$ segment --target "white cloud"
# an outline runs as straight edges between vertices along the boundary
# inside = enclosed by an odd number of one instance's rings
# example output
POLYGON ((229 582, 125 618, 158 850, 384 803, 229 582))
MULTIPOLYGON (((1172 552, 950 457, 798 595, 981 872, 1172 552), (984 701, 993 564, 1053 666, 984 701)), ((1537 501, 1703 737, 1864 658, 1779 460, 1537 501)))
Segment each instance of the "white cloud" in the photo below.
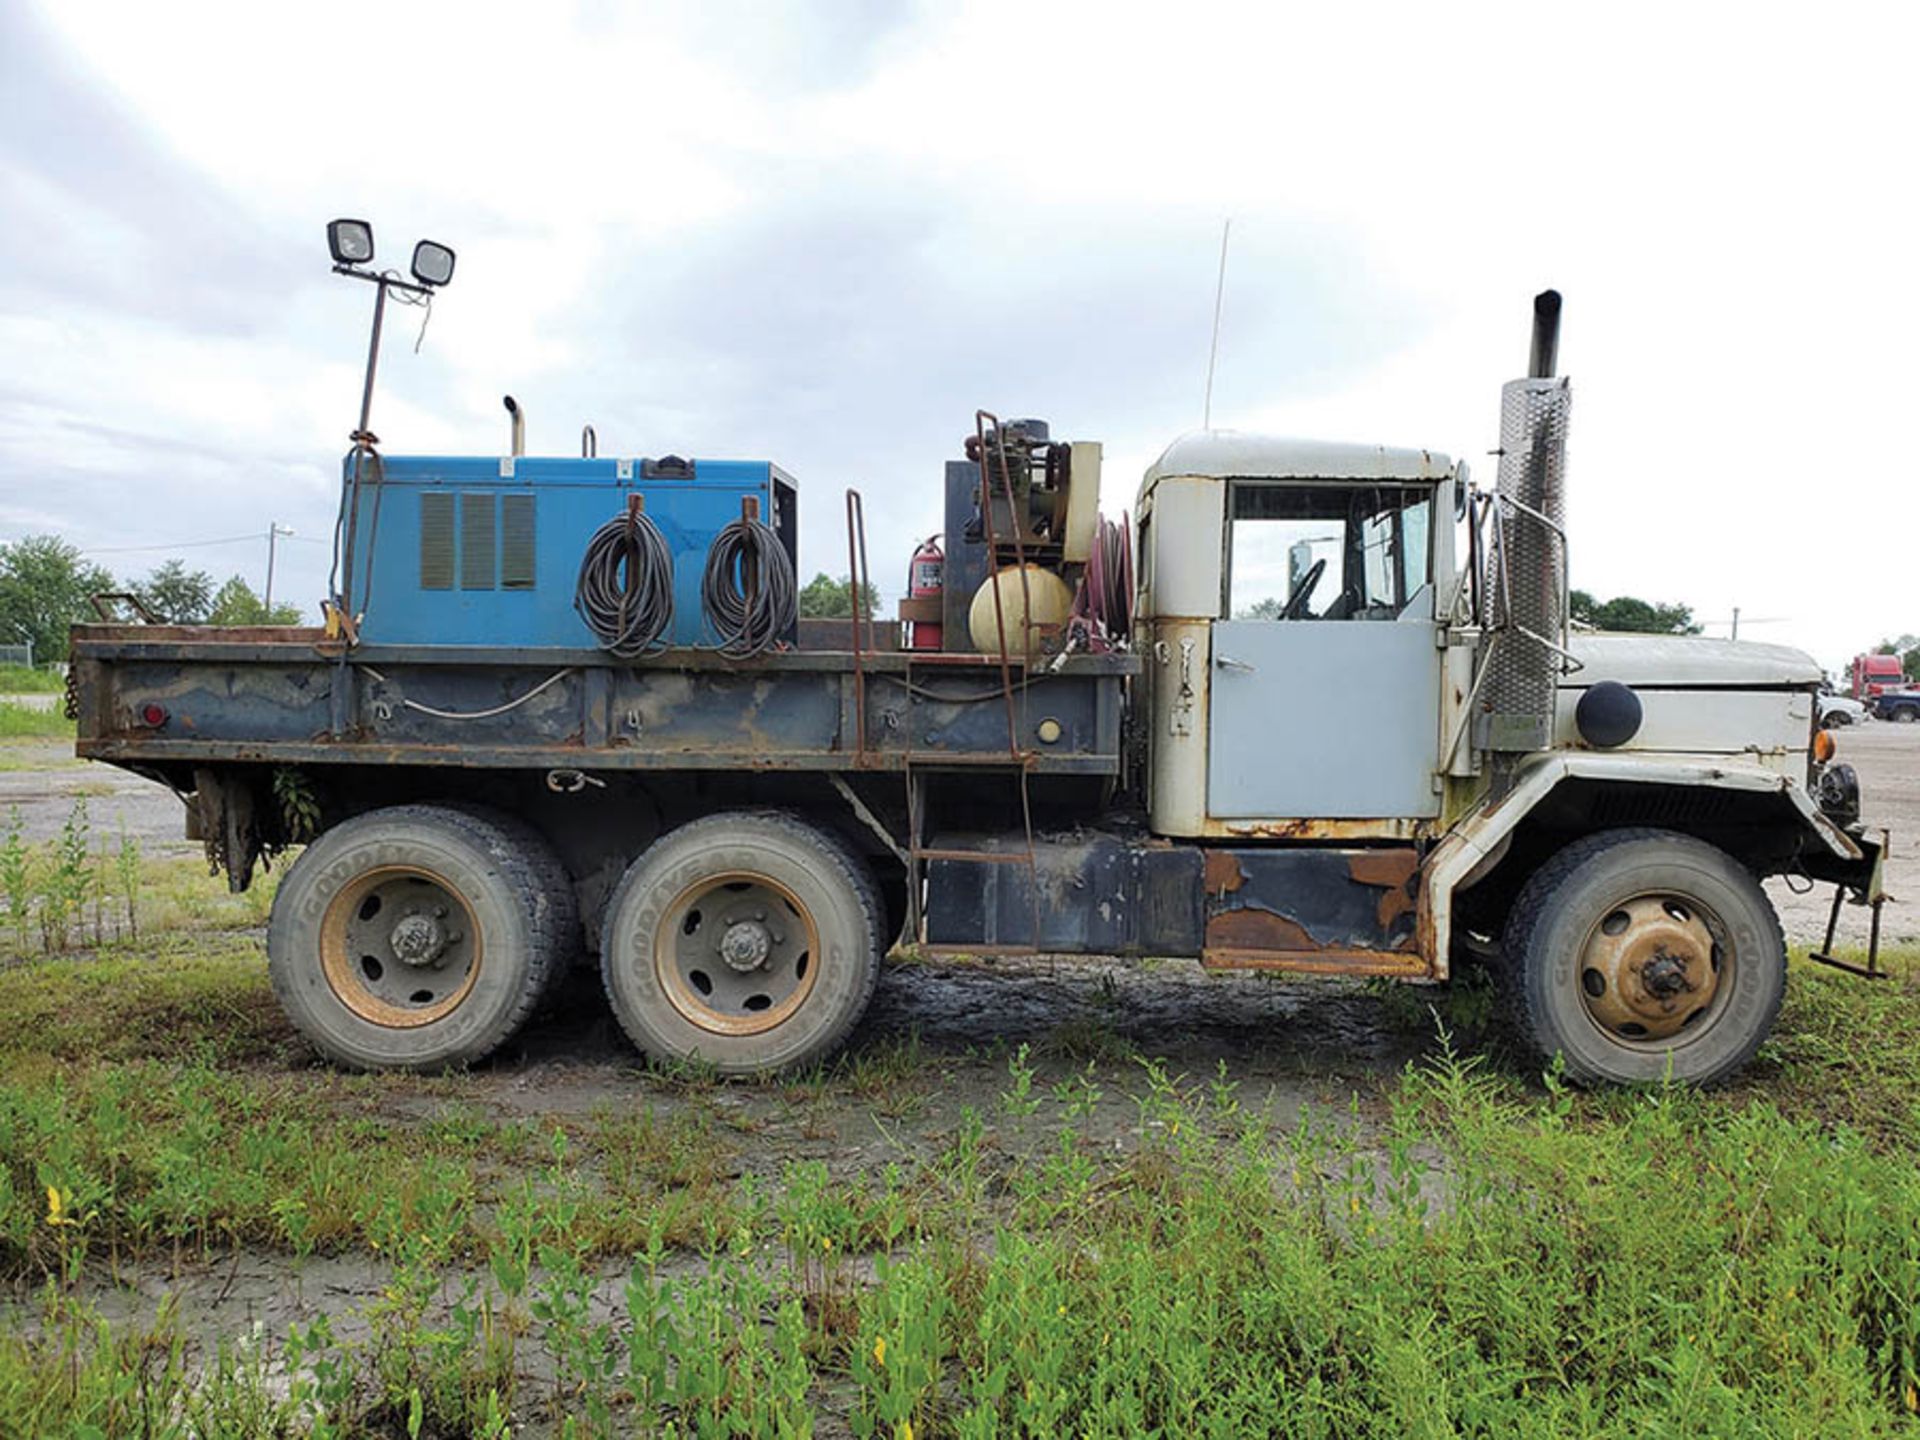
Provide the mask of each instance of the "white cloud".
MULTIPOLYGON (((0 455, 10 528, 61 520, 85 544, 292 523, 321 535, 357 391, 368 296, 324 274, 319 222, 340 211, 372 217, 389 261, 422 233, 454 243, 461 266, 414 357, 415 311, 392 315, 374 424, 393 450, 497 450, 507 389, 527 400, 538 445, 567 453, 587 418, 622 449, 762 453, 801 474, 806 569, 842 569, 838 493, 854 471, 870 491, 875 571, 890 589, 938 505, 937 478, 975 404, 1050 414, 1059 432, 1108 442, 1107 506, 1129 504, 1137 470, 1199 411, 1220 217, 1235 215, 1215 421, 1480 453, 1493 444, 1499 384, 1524 360, 1527 297, 1547 283, 1568 295, 1562 361, 1577 385, 1571 469, 1576 584, 1787 621, 1750 634, 1807 646, 1829 665, 1885 634, 1920 628, 1910 585, 1890 557, 1920 519, 1912 462, 1888 440, 1914 393, 1905 66, 1917 29, 1908 7, 1103 5, 1008 3, 919 8, 822 2, 813 5, 391 6, 364 15, 247 4, 57 6, 11 23, 41 47, 38 84, 75 97, 54 135, 5 110, 0 195, 62 227, 56 253, 10 261, 0 280, 0 455), (87 182, 118 157, 145 184, 87 182), (29 486, 56 471, 80 505, 29 486), (149 438, 110 443, 76 421, 149 438), (199 448, 143 454, 169 435, 199 448)), ((318 592, 318 565, 294 560, 300 593, 318 592)))

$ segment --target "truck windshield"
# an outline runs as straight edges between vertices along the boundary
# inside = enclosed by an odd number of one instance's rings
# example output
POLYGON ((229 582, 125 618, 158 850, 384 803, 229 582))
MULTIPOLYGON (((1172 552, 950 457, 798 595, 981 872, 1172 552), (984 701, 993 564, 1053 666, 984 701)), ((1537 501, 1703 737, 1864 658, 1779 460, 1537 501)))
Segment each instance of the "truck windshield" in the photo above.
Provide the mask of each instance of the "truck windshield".
POLYGON ((1430 578, 1429 537, 1432 487, 1388 484, 1351 485, 1273 481, 1242 481, 1230 487, 1230 519, 1225 614, 1234 619, 1395 619, 1430 578))

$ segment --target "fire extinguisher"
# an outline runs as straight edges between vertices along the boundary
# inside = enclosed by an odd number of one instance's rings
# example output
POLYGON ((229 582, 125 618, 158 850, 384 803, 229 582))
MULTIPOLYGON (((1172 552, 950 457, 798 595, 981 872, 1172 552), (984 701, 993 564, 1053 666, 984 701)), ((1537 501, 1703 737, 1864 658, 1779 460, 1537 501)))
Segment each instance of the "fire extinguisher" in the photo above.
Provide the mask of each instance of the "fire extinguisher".
MULTIPOLYGON (((907 591, 910 598, 937 601, 942 597, 944 585, 944 555, 938 543, 939 535, 934 535, 922 543, 911 556, 907 591)), ((937 621, 915 621, 911 624, 908 649, 937 651, 942 648, 943 632, 942 624, 937 621)))

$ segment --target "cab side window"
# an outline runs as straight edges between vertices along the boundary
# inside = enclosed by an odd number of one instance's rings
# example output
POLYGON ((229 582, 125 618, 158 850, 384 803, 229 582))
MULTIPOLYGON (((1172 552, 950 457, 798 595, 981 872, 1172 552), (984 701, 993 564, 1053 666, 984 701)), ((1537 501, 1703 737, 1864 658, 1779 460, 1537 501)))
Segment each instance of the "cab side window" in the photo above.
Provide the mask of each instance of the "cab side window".
POLYGON ((1242 480, 1230 486, 1225 615, 1234 619, 1293 621, 1312 619, 1393 619, 1417 613, 1429 590, 1431 486, 1242 480))

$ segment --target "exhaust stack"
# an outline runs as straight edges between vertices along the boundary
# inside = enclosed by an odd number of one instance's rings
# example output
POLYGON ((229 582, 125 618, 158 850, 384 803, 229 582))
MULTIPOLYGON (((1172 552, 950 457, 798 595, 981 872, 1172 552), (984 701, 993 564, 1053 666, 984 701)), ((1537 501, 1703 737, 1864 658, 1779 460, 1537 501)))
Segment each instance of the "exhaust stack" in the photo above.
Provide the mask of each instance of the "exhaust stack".
POLYGON ((1555 375, 1560 317, 1562 301, 1559 291, 1547 290, 1535 296, 1532 341, 1528 374, 1530 378, 1551 378, 1555 375))
POLYGON ((1559 292, 1548 290, 1535 297, 1529 375, 1503 386, 1500 459, 1495 496, 1495 530, 1487 559, 1491 645, 1479 744, 1488 751, 1513 753, 1543 750, 1551 745, 1557 678, 1563 672, 1568 602, 1565 524, 1565 450, 1571 397, 1568 380, 1555 376, 1561 305, 1559 292))
POLYGON ((503 396, 503 405, 511 417, 511 453, 515 458, 525 454, 525 412, 511 394, 503 396))

